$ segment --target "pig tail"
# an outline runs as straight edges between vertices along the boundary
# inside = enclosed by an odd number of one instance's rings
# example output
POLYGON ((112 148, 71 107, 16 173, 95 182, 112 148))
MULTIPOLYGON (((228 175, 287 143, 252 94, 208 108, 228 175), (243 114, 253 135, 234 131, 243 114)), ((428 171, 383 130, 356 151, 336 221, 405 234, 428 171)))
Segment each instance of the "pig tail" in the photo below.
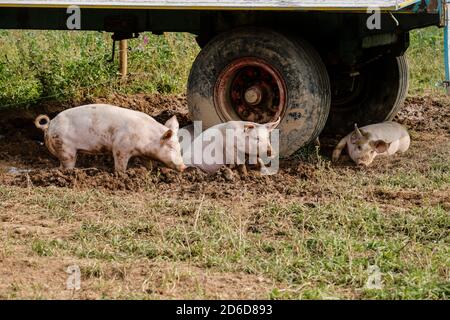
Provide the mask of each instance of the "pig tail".
POLYGON ((34 124, 35 124, 36 127, 44 131, 48 129, 50 122, 50 118, 46 115, 39 115, 35 120, 34 124))

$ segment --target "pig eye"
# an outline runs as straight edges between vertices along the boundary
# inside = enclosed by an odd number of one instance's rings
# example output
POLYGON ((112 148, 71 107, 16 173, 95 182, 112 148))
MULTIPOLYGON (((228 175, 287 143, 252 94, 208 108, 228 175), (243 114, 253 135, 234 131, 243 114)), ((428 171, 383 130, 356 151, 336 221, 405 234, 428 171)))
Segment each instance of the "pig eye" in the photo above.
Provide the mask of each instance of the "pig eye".
POLYGON ((357 146, 357 150, 361 151, 362 147, 361 149, 361 146, 357 146))

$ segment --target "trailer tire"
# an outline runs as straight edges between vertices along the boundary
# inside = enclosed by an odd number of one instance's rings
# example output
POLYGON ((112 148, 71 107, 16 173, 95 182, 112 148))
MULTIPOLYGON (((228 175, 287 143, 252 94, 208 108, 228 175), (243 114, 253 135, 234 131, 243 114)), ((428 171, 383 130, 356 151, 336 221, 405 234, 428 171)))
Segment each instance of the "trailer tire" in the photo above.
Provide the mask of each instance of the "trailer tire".
POLYGON ((396 57, 392 56, 385 56, 371 63, 360 70, 359 83, 355 84, 356 88, 352 97, 337 97, 335 93, 339 82, 338 78, 333 71, 330 71, 330 76, 332 91, 332 97, 330 114, 325 129, 325 133, 338 134, 346 134, 354 128, 356 122, 359 126, 364 126, 369 124, 392 120, 403 105, 408 91, 409 79, 408 67, 406 58, 403 56, 396 57))
POLYGON ((279 155, 288 156, 315 139, 320 133, 325 125, 329 111, 331 98, 330 87, 327 71, 318 53, 305 41, 263 28, 250 27, 237 29, 217 35, 203 48, 195 60, 189 75, 187 93, 189 111, 193 120, 202 120, 203 129, 231 120, 240 120, 264 123, 282 118, 278 128, 280 132, 279 155), (243 93, 254 89, 254 107, 243 93))

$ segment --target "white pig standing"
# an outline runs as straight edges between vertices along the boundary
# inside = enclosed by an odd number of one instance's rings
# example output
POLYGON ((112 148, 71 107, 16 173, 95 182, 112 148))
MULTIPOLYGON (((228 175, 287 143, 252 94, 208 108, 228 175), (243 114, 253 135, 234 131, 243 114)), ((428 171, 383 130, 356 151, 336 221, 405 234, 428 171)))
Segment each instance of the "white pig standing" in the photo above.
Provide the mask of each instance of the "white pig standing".
POLYGON ((224 165, 229 165, 244 164, 239 162, 245 156, 256 160, 254 164, 259 165, 263 171, 263 163, 259 152, 266 152, 269 157, 274 155, 270 141, 270 132, 274 130, 281 120, 279 118, 277 121, 264 124, 242 121, 230 121, 216 125, 204 131, 199 134, 195 132, 193 124, 180 130, 180 136, 183 136, 183 140, 187 137, 187 142, 182 140, 184 162, 186 166, 196 167, 208 173, 212 173, 217 171, 224 165), (235 134, 232 142, 227 141, 227 131, 235 134), (232 162, 228 162, 231 158, 232 162))
POLYGON ((406 129, 401 125, 395 122, 390 121, 386 122, 368 125, 359 129, 355 123, 355 130, 350 133, 339 141, 333 152, 332 159, 333 163, 338 160, 342 151, 346 146, 350 158, 358 165, 363 165, 367 166, 371 164, 376 156, 381 155, 392 155, 398 152, 405 152, 410 147, 410 137, 406 129))
POLYGON ((94 154, 101 153, 112 153, 114 158, 115 170, 122 172, 126 170, 129 159, 134 156, 139 156, 160 161, 171 168, 181 171, 185 169, 181 156, 180 147, 177 136, 179 125, 175 116, 170 119, 163 125, 159 123, 148 115, 140 112, 105 104, 92 104, 73 108, 63 111, 50 121, 49 117, 45 115, 38 116, 35 121, 36 127, 44 131, 45 143, 50 152, 59 159, 62 168, 74 168, 76 161, 77 152, 94 154))

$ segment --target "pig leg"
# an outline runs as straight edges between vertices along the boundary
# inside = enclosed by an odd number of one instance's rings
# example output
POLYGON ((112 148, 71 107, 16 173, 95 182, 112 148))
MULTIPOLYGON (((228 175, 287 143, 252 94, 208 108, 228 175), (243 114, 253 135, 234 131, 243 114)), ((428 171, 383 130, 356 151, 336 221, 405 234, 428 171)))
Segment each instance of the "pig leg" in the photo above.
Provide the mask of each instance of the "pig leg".
POLYGON ((332 162, 336 162, 339 158, 341 154, 343 149, 344 149, 347 144, 348 136, 344 136, 346 137, 342 138, 333 151, 332 158, 332 162))
POLYGON ((144 164, 145 168, 149 171, 153 171, 153 169, 157 167, 157 166, 152 159, 148 158, 144 158, 145 162, 144 164))
POLYGON ((314 141, 314 145, 320 147, 321 146, 320 141, 318 136, 314 141))
POLYGON ((264 163, 262 159, 260 158, 258 158, 257 161, 258 161, 257 165, 258 169, 259 170, 261 174, 266 175, 272 174, 270 172, 270 169, 267 168, 264 163))
POLYGON ((127 168, 128 162, 130 158, 130 153, 126 152, 126 153, 122 151, 116 150, 117 151, 113 151, 114 162, 115 166, 115 171, 120 172, 125 172, 127 168))
POLYGON ((51 137, 47 134, 45 134, 45 144, 52 155, 54 155, 60 162, 60 169, 71 169, 75 167, 77 153, 76 149, 72 147, 58 136, 56 135, 51 137))
POLYGON ((75 150, 67 150, 58 155, 58 159, 60 160, 60 169, 72 169, 75 167, 76 161, 77 151, 75 150))
POLYGON ((237 165, 238 170, 240 174, 240 175, 245 176, 249 175, 248 174, 247 168, 245 164, 241 164, 237 165))

